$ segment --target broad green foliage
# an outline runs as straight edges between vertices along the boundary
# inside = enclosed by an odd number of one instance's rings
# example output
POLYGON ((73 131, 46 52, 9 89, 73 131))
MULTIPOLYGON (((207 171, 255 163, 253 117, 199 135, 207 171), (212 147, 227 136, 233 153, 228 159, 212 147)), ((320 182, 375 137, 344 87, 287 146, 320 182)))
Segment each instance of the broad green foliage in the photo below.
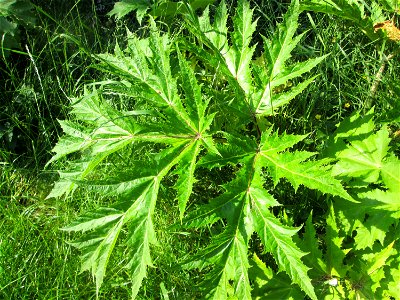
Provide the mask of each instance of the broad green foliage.
MULTIPOLYGON (((326 217, 325 231, 322 240, 318 239, 312 213, 308 218, 302 238, 298 243, 301 250, 308 253, 303 259, 305 263, 310 269, 309 273, 318 299, 382 299, 399 298, 399 239, 398 226, 399 214, 400 162, 390 150, 387 128, 376 129, 373 119, 373 109, 365 117, 356 114, 345 120, 340 124, 335 134, 328 143, 329 151, 325 154, 339 159, 332 170, 333 174, 344 179, 347 183, 353 196, 359 203, 350 202, 338 197, 331 202, 326 217)), ((259 258, 254 257, 251 263, 252 276, 256 283, 255 294, 263 299, 298 299, 300 290, 296 286, 287 284, 281 274, 275 274, 263 265, 259 258)))
POLYGON ((59 172, 61 177, 48 197, 66 196, 79 186, 110 198, 109 205, 84 213, 63 230, 83 233, 72 244, 81 250, 82 270, 90 270, 95 278, 98 292, 106 275, 107 266, 116 243, 124 243, 128 250, 125 267, 132 279, 132 297, 137 297, 148 267, 153 266, 152 255, 153 246, 158 244, 153 218, 163 199, 160 192, 166 177, 174 178, 175 201, 180 216, 173 227, 185 230, 211 227, 217 223, 224 225, 218 233, 211 236, 209 244, 181 262, 181 267, 200 270, 206 274, 201 286, 204 297, 212 299, 298 299, 306 295, 312 299, 326 299, 369 298, 374 295, 398 297, 399 261, 398 257, 399 179, 400 162, 390 150, 390 140, 386 127, 376 131, 371 112, 363 118, 356 115, 343 122, 329 142, 323 158, 317 159, 315 153, 302 150, 302 144, 308 135, 289 134, 280 128, 265 125, 264 117, 275 114, 304 90, 315 78, 303 79, 324 57, 295 62, 291 55, 303 34, 296 35, 300 8, 298 1, 293 1, 282 21, 271 35, 263 38, 263 45, 256 45, 252 38, 257 26, 249 2, 240 0, 233 18, 229 19, 226 4, 222 0, 211 19, 208 7, 200 18, 187 5, 186 27, 194 35, 176 40, 159 32, 154 21, 150 20, 149 37, 142 40, 128 31, 126 48, 122 49, 117 45, 113 54, 107 53, 98 55, 99 69, 110 73, 114 79, 99 84, 100 88, 88 88, 73 103, 72 120, 60 122, 65 134, 54 148, 55 154, 51 162, 67 157, 68 168, 59 172), (271 191, 282 181, 289 183, 295 193, 301 186, 333 197, 327 215, 322 249, 310 215, 300 239, 298 233, 300 229, 276 216, 273 209, 281 205, 271 191), (200 168, 217 170, 229 165, 235 167, 232 179, 221 186, 221 193, 206 203, 197 203, 192 193, 197 181, 195 174, 200 168), (250 242, 256 235, 265 251, 275 260, 276 269, 255 255, 249 255, 250 242), (131 109, 116 109, 121 103, 113 103, 116 95, 125 100, 124 106, 131 109), (287 89, 278 88, 292 80, 298 83, 287 89), (122 156, 127 161, 122 168, 117 158, 122 156), (349 193, 343 187, 341 182, 345 183, 349 193), (187 211, 188 203, 194 204, 187 211), (228 20, 233 27, 229 31, 228 20))
POLYGON ((0 0, 0 49, 1 51, 0 56, 8 56, 10 49, 20 47, 19 43, 20 41, 18 25, 22 25, 26 26, 30 25, 34 25, 35 21, 35 17, 32 11, 33 7, 30 1, 24 0, 0 0))
MULTIPOLYGON (((394 13, 397 14, 399 11, 399 4, 397 0, 374 0, 370 1, 352 0, 302 0, 301 5, 302 9, 307 10, 335 15, 344 19, 350 20, 355 25, 370 39, 373 41, 380 39, 384 36, 381 31, 377 30, 375 25, 381 22, 391 19, 394 13)), ((390 34, 388 34, 388 35, 390 39, 390 34)))
POLYGON ((347 234, 351 235, 355 229, 357 233, 355 239, 357 249, 372 248, 376 239, 383 245, 389 228, 396 224, 399 217, 400 199, 400 161, 391 153, 389 144, 391 140, 387 128, 382 128, 375 132, 372 118, 373 112, 372 110, 363 119, 356 114, 346 122, 342 123, 338 129, 338 133, 334 139, 334 148, 339 150, 334 154, 339 160, 333 169, 333 174, 346 181, 360 203, 354 206, 354 209, 349 209, 346 203, 338 200, 338 207, 342 208, 341 222, 347 234), (354 124, 360 123, 361 119, 361 127, 355 128, 354 124), (371 184, 376 185, 372 188, 371 184))
POLYGON ((330 154, 337 158, 338 162, 333 168, 333 174, 345 180, 351 189, 351 193, 359 203, 353 203, 337 198, 331 206, 327 221, 327 230, 325 238, 326 254, 319 250, 314 227, 310 217, 306 224, 306 229, 301 249, 311 252, 306 258, 307 264, 312 267, 315 280, 329 279, 331 283, 338 282, 335 286, 325 284, 321 289, 321 294, 327 299, 389 299, 389 296, 396 298, 400 297, 397 273, 399 269, 398 242, 399 238, 398 229, 400 194, 400 162, 390 151, 390 141, 387 128, 376 129, 373 119, 373 109, 365 117, 356 114, 342 122, 328 145, 335 152, 330 154), (355 239, 353 244, 345 243, 349 238, 355 239))
MULTIPOLYGON (((164 16, 165 17, 172 17, 186 12, 185 6, 183 2, 176 2, 169 0, 159 0, 155 1, 149 0, 122 0, 114 4, 114 8, 108 14, 112 16, 114 15, 119 19, 136 10, 136 16, 139 23, 142 23, 143 18, 147 13, 154 17, 164 16)), ((216 1, 213 0, 192 0, 187 3, 194 9, 205 8, 206 6, 216 1)))

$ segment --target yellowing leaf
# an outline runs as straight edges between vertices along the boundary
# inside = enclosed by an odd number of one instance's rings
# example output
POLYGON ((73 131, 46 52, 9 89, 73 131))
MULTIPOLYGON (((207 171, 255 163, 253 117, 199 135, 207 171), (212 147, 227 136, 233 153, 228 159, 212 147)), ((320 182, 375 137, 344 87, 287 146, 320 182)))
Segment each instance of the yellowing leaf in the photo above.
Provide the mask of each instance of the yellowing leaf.
POLYGON ((379 30, 383 30, 386 34, 389 39, 396 42, 400 42, 400 29, 398 29, 395 25, 392 20, 388 20, 374 24, 374 28, 375 32, 379 30))

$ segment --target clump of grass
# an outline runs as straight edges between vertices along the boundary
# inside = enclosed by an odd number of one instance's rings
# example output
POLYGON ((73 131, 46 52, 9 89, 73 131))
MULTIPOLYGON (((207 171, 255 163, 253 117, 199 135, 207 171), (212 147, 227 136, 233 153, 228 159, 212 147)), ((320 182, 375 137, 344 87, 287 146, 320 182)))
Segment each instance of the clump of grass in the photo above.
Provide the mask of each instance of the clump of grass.
MULTIPOLYGON (((0 69, 3 75, 0 80, 0 96, 2 100, 0 116, 0 225, 0 299, 90 299, 95 297, 95 290, 88 274, 79 275, 80 264, 77 253, 67 244, 68 235, 58 230, 76 216, 77 211, 87 209, 94 205, 98 200, 82 194, 77 194, 67 201, 46 199, 52 184, 56 178, 56 174, 42 171, 44 165, 51 155, 50 151, 61 132, 57 120, 66 118, 71 96, 75 96, 85 83, 93 81, 98 76, 90 66, 94 61, 89 54, 105 51, 109 45, 106 32, 110 28, 99 23, 94 7, 85 5, 82 1, 56 1, 52 0, 42 6, 39 0, 36 7, 37 19, 36 27, 26 32, 22 41, 23 51, 11 54, 7 61, 0 61, 0 69)), ((121 298, 126 298, 126 291, 121 298)))

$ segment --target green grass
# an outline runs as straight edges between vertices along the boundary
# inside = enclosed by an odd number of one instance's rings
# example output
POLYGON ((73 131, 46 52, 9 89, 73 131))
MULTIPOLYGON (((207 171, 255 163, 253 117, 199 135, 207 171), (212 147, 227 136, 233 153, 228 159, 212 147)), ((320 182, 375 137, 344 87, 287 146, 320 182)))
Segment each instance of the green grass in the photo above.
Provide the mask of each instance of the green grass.
MULTIPOLYGON (((0 299, 96 299, 96 286, 88 272, 80 274, 79 253, 66 242, 73 237, 59 230, 81 212, 94 208, 107 201, 87 192, 79 191, 67 199, 45 199, 58 175, 48 170, 43 171, 44 164, 51 156, 51 149, 61 133, 57 120, 66 118, 71 98, 79 95, 84 84, 102 80, 100 73, 90 67, 94 61, 89 54, 111 51, 116 39, 122 40, 124 25, 133 26, 130 22, 117 24, 103 16, 97 16, 95 7, 87 6, 87 1, 53 1, 41 7, 38 0, 36 28, 26 31, 22 54, 13 53, 8 61, 0 62, 0 95, 1 99, 0 124, 1 135, 0 158, 0 299)), ((344 22, 325 15, 311 13, 302 15, 302 29, 310 29, 297 53, 300 59, 331 53, 315 72, 320 75, 310 87, 284 111, 269 121, 284 125, 288 131, 300 133, 313 132, 304 148, 321 149, 338 122, 355 110, 362 110, 371 97, 370 90, 374 77, 380 66, 380 49, 370 44, 362 34, 344 22)), ((171 299, 198 299, 199 295, 196 286, 202 273, 178 269, 176 262, 204 245, 214 231, 175 232, 169 228, 178 219, 178 211, 167 183, 163 199, 164 208, 158 212, 155 222, 160 245, 155 249, 154 267, 149 270, 140 295, 144 299, 166 299, 166 295, 171 299)), ((398 78, 400 65, 396 57, 388 65, 374 101, 377 113, 383 120, 398 117, 393 109, 397 105, 393 98, 400 89, 398 78)), ((121 244, 117 249, 100 294, 100 299, 128 299, 130 292, 130 286, 127 274, 122 267, 124 260, 124 248, 121 244)), ((260 18, 258 31, 266 36, 277 20, 271 16, 280 16, 287 4, 280 1, 259 1, 254 10, 260 18)), ((292 202, 286 201, 285 213, 299 222, 305 222, 298 216, 311 210, 310 203, 300 196, 294 200, 303 201, 303 211, 291 212, 292 202)), ((198 188, 198 194, 217 192, 217 186, 209 190, 206 176, 198 188)), ((393 46, 387 44, 385 53, 390 53, 393 46)), ((394 125, 393 131, 400 129, 394 125)))
POLYGON ((1 173, 2 185, 1 208, 3 215, 1 221, 0 248, 1 255, 0 264, 0 297, 4 299, 72 299, 89 298, 93 292, 89 285, 83 283, 83 278, 78 276, 79 262, 72 250, 65 242, 68 237, 58 230, 74 213, 71 209, 67 210, 70 205, 44 199, 49 187, 49 182, 54 179, 48 176, 28 173, 14 168, 4 167, 1 173))
MULTIPOLYGON (((87 52, 106 51, 111 44, 104 39, 110 29, 105 24, 101 24, 93 7, 73 1, 50 1, 45 6, 37 7, 37 22, 35 28, 26 31, 23 42, 22 54, 13 53, 8 60, 0 62, 0 67, 2 75, 0 92, 2 106, 0 120, 2 138, 0 153, 0 299, 95 299, 95 288, 88 273, 80 274, 80 263, 77 252, 66 242, 71 238, 59 229, 64 226, 82 210, 88 209, 96 205, 97 199, 84 194, 76 194, 73 199, 60 200, 45 199, 57 177, 52 171, 42 171, 45 163, 51 156, 51 149, 61 133, 57 120, 66 118, 71 97, 77 96, 83 85, 92 81, 96 76, 96 71, 88 67, 94 62, 87 52), (80 41, 78 46, 73 39, 80 41)), ((126 298, 128 288, 123 288, 112 297, 126 298)))

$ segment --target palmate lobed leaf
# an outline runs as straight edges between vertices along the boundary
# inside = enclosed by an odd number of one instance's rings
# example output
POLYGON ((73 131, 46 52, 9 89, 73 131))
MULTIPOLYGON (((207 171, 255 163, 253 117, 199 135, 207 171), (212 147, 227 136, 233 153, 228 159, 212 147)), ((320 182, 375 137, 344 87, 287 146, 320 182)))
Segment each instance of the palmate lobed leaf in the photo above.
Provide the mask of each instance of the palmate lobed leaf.
POLYGON ((396 223, 399 217, 399 208, 400 198, 398 193, 394 193, 390 191, 382 191, 377 189, 366 192, 360 192, 358 196, 360 203, 354 207, 350 207, 341 201, 338 201, 336 205, 340 213, 339 218, 342 225, 348 235, 352 232, 356 231, 356 235, 354 237, 356 244, 355 249, 361 249, 372 248, 375 242, 378 241, 383 245, 387 237, 387 233, 390 229, 392 225, 396 223))
POLYGON ((381 169, 383 169, 385 164, 384 159, 388 152, 390 139, 387 130, 381 128, 381 130, 365 139, 353 141, 349 146, 338 155, 339 163, 334 166, 333 170, 334 176, 340 176, 349 178, 354 177, 362 177, 364 182, 376 182, 380 177, 381 169))
MULTIPOLYGON (((316 161, 310 162, 305 161, 315 153, 303 152, 287 152, 288 149, 303 140, 306 136, 286 135, 279 135, 271 130, 264 133, 258 145, 253 141, 245 142, 236 137, 227 136, 227 141, 233 145, 218 145, 218 150, 222 157, 212 154, 206 155, 202 160, 202 165, 210 167, 220 166, 230 163, 240 163, 242 166, 235 179, 224 186, 226 192, 184 219, 184 225, 188 227, 198 227, 213 223, 220 219, 226 220, 227 224, 225 230, 219 236, 215 237, 210 245, 199 253, 194 262, 187 264, 193 268, 200 268, 210 264, 214 266, 214 270, 210 274, 211 281, 205 281, 205 289, 212 290, 211 297, 218 295, 219 300, 228 298, 230 288, 234 289, 235 293, 243 293, 237 289, 237 273, 233 272, 229 273, 237 256, 238 247, 233 241, 243 241, 247 248, 250 234, 253 230, 259 235, 266 251, 271 253, 275 259, 279 268, 287 273, 293 282, 298 284, 311 298, 316 299, 316 294, 307 273, 309 269, 303 263, 301 259, 306 253, 301 251, 292 239, 299 229, 285 226, 270 212, 270 208, 280 204, 263 188, 262 169, 266 166, 271 172, 271 177, 276 173, 275 180, 285 177, 296 187, 300 184, 332 194, 342 196, 349 200, 353 200, 341 186, 339 181, 334 179, 327 168, 323 168, 324 161, 320 162, 316 161), (240 144, 247 145, 242 147, 233 147, 240 144), (229 285, 229 280, 233 280, 233 286, 229 285)), ((241 260, 237 266, 242 272, 243 266, 248 264, 247 260, 241 260)))
POLYGON ((232 108, 247 114, 247 118, 243 117, 240 122, 248 123, 255 115, 271 115, 278 108, 286 104, 305 89, 314 80, 304 80, 300 85, 283 93, 276 93, 275 88, 308 72, 323 60, 325 56, 287 66, 291 53, 300 41, 303 35, 293 38, 298 26, 297 20, 300 12, 298 0, 295 0, 291 5, 282 23, 278 25, 278 29, 270 39, 264 38, 264 53, 261 59, 265 62, 258 66, 253 63, 253 56, 256 45, 251 45, 251 39, 257 25, 252 19, 253 12, 247 1, 239 1, 233 20, 233 31, 229 34, 227 28, 227 10, 224 0, 217 8, 213 23, 210 23, 209 10, 205 10, 204 15, 198 18, 193 12, 186 17, 188 29, 198 36, 199 42, 209 47, 214 55, 208 53, 201 48, 190 45, 185 46, 195 53, 202 60, 223 74, 234 90, 235 98, 230 104, 232 108), (259 80, 253 80, 253 76, 259 80))
MULTIPOLYGON (((115 109, 102 98, 100 90, 85 90, 85 94, 74 103, 72 113, 77 121, 61 121, 65 134, 53 150, 57 153, 49 163, 74 153, 78 159, 70 163, 69 171, 60 171, 61 177, 48 197, 59 197, 81 186, 116 200, 110 208, 102 207, 84 214, 64 229, 70 231, 80 231, 84 234, 71 244, 81 250, 82 270, 90 270, 96 280, 97 294, 103 281, 109 259, 123 227, 127 228, 126 246, 130 249, 126 267, 132 279, 132 296, 136 297, 146 273, 147 267, 152 265, 150 245, 157 243, 152 217, 155 209, 161 181, 176 164, 184 171, 178 173, 179 207, 183 216, 195 180, 193 176, 198 155, 203 147, 211 151, 215 149, 211 137, 207 132, 213 119, 213 114, 207 115, 208 101, 203 99, 193 71, 180 56, 180 67, 183 74, 182 86, 186 99, 179 93, 176 80, 172 77, 169 59, 170 49, 170 42, 167 36, 161 36, 155 31, 149 39, 150 53, 140 48, 133 48, 128 45, 128 49, 124 52, 117 47, 115 53, 98 56, 103 63, 103 69, 116 72, 124 81, 110 81, 113 87, 131 88, 139 99, 146 99, 153 107, 153 113, 124 112, 115 109), (100 179, 90 178, 93 173, 101 174, 101 168, 105 159, 113 154, 142 143, 150 143, 163 145, 156 155, 147 156, 132 163, 132 169, 124 171, 118 169, 116 176, 104 176, 100 179), (184 106, 182 101, 193 101, 190 105, 184 106), (126 79, 130 79, 130 86, 126 84, 126 79)), ((131 35, 131 45, 140 45, 139 40, 131 35)))
POLYGON ((264 132, 261 138, 260 149, 260 159, 265 167, 267 165, 276 186, 280 178, 286 178, 293 186, 296 191, 300 184, 312 189, 317 189, 325 193, 339 196, 350 201, 354 201, 343 188, 339 180, 334 179, 329 173, 329 161, 319 160, 321 161, 307 161, 314 153, 304 151, 288 152, 282 152, 284 147, 290 147, 294 145, 305 138, 305 136, 285 135, 279 136, 275 133, 271 135, 268 135, 269 132, 264 132))

